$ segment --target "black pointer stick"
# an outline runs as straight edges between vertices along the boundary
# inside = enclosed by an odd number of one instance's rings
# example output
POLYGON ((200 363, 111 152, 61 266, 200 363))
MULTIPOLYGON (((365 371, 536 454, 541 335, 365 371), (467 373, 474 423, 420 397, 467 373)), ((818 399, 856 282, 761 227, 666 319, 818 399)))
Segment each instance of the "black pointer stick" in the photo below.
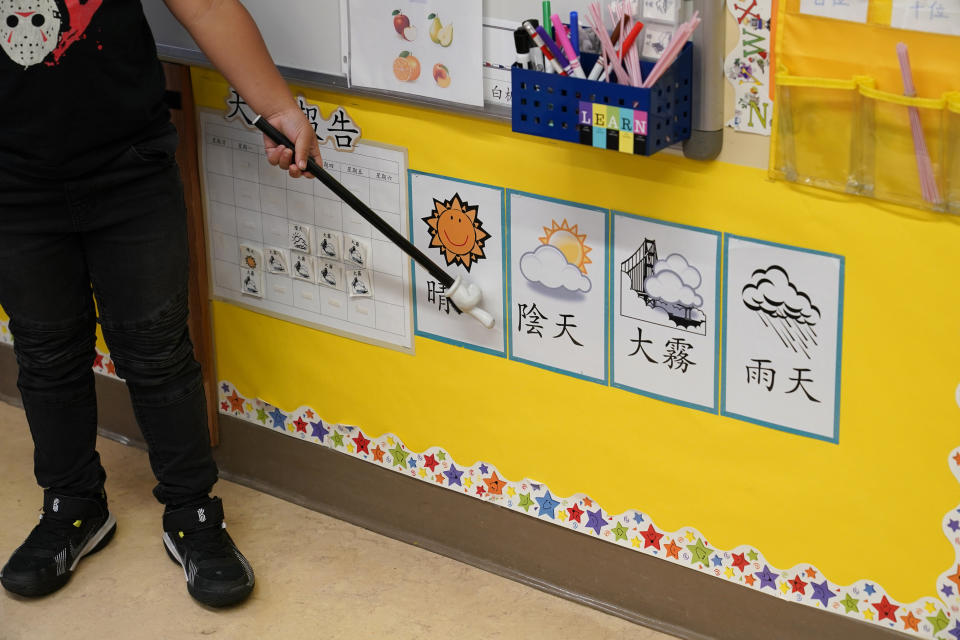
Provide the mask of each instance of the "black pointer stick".
MULTIPOLYGON (((487 328, 494 327, 494 318, 478 306, 481 300, 481 291, 477 286, 464 282, 459 275, 456 279, 452 277, 332 176, 312 158, 307 158, 307 170, 338 196, 363 218, 421 266, 442 285, 446 288, 446 297, 460 310, 473 316, 487 328)), ((295 151, 295 144, 266 120, 259 116, 252 123, 277 144, 295 151)))

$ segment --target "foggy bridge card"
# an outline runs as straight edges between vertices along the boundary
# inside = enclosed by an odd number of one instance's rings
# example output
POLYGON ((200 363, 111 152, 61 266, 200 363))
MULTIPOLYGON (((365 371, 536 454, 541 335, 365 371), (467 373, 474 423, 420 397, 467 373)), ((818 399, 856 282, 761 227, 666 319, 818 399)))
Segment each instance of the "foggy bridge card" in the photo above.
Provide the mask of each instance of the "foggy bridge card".
POLYGON ((717 354, 718 348, 720 236, 718 232, 670 224, 619 213, 614 216, 614 239, 612 285, 613 305, 611 321, 613 329, 613 386, 638 393, 712 412, 717 409, 717 354))

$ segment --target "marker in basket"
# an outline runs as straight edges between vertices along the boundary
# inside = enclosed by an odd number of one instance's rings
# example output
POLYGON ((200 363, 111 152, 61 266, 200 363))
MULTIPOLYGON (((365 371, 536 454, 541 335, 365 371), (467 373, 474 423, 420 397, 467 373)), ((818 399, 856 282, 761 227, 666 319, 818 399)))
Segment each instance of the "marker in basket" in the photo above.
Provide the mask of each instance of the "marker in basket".
POLYGON ((551 4, 550 0, 544 0, 542 3, 542 26, 549 31, 550 26, 551 22, 550 16, 552 15, 552 11, 551 4))
POLYGON ((552 69, 547 73, 558 73, 562 75, 566 75, 562 66, 554 57, 550 49, 540 34, 547 35, 542 26, 538 26, 534 28, 530 21, 526 21, 522 24, 537 46, 543 53, 545 61, 545 68, 552 69))
MULTIPOLYGON (((552 68, 546 61, 542 51, 540 49, 529 34, 526 34, 530 50, 531 60, 531 69, 542 72, 546 72, 548 68, 552 73, 552 68)), ((539 20, 532 18, 529 21, 535 29, 539 24, 539 20)), ((522 25, 520 28, 523 29, 522 25)))
POLYGON ((522 69, 533 69, 530 54, 530 40, 526 30, 521 27, 514 31, 514 36, 517 59, 513 66, 522 69))
POLYGON ((543 27, 538 27, 537 30, 538 35, 550 53, 553 60, 560 69, 558 72, 562 75, 570 75, 572 68, 564 53, 543 27))
POLYGON ((569 19, 570 36, 570 40, 574 50, 575 57, 579 58, 581 52, 580 45, 579 16, 577 11, 571 11, 569 19))
POLYGON ((580 62, 568 37, 567 38, 566 30, 558 15, 556 13, 551 17, 556 35, 557 43, 562 48, 568 63, 564 69, 568 75, 578 78, 585 79, 586 77, 581 67, 580 62))

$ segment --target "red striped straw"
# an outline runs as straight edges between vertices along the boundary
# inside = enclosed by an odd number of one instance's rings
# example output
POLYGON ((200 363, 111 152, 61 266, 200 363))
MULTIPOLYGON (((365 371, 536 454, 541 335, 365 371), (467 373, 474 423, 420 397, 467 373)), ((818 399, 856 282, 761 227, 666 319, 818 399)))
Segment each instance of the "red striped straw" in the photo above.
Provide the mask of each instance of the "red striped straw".
MULTIPOLYGON (((942 205, 942 200, 936 180, 931 160, 928 151, 918 109, 911 106, 908 110, 922 195, 926 202, 936 205, 942 205)), ((897 52, 902 74, 904 89, 904 95, 908 97, 915 97, 916 93, 911 70, 907 45, 901 42, 897 44, 897 52)))

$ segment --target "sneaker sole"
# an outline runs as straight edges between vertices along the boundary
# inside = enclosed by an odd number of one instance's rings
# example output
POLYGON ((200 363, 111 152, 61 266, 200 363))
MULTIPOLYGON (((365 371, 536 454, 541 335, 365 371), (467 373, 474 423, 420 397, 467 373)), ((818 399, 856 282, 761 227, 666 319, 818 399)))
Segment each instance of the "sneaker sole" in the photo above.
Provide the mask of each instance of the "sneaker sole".
POLYGON ((18 581, 16 577, 0 576, 0 583, 7 590, 18 595, 26 597, 38 597, 50 594, 65 586, 70 579, 80 560, 101 550, 111 541, 115 534, 117 526, 115 516, 108 512, 108 517, 106 521, 88 541, 81 550, 68 570, 64 574, 46 582, 34 582, 18 581))
POLYGON ((228 591, 217 593, 203 593, 196 589, 190 581, 188 572, 172 540, 166 532, 162 537, 165 549, 169 558, 183 569, 185 580, 187 584, 189 594, 200 603, 210 607, 220 608, 238 604, 247 599, 253 588, 253 583, 240 585, 228 591))

